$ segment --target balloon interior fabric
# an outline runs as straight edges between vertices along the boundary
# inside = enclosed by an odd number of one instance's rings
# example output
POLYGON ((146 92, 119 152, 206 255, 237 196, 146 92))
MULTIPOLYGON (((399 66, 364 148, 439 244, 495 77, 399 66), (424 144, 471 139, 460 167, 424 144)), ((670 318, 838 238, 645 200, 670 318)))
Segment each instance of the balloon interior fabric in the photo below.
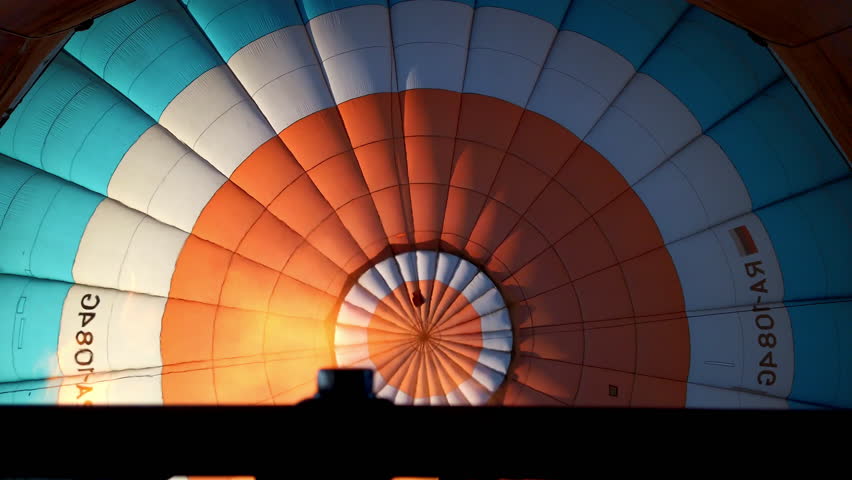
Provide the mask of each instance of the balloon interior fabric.
POLYGON ((8 404, 116 405, 121 404, 292 404, 314 394, 317 369, 353 365, 377 370, 375 391, 399 404, 780 408, 851 407, 852 398, 852 182, 849 165, 770 52, 750 39, 746 32, 684 1, 360 0, 139 0, 96 19, 92 28, 75 34, 38 79, 0 131, 0 400, 8 404))

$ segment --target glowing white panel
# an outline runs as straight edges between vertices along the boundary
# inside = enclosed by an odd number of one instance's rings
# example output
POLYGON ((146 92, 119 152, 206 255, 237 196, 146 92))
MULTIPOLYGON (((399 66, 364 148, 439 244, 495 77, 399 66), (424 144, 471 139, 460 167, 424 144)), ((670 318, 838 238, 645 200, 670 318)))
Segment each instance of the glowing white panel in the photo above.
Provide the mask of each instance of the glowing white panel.
POLYGON ((394 403, 398 405, 412 405, 413 398, 401 390, 399 390, 395 396, 394 403))
POLYGON ((453 406, 457 406, 468 405, 470 404, 462 393, 459 388, 457 388, 451 392, 447 393, 446 397, 448 405, 453 406))
POLYGON ((358 279, 358 283, 366 289, 371 294, 380 300, 392 292, 392 288, 389 288, 383 276, 379 271, 378 265, 368 270, 358 279))
POLYGON ((307 31, 303 25, 295 25, 273 32, 251 43, 232 56, 228 64, 269 121, 275 131, 280 132, 297 121, 315 112, 334 106, 334 102, 328 89, 307 31))
POLYGON ((636 74, 588 136, 587 143, 609 160, 631 185, 701 133, 700 125, 687 108, 670 92, 655 80, 644 74, 636 74), (612 141, 616 137, 619 141, 612 141))
POLYGON ((139 376, 130 376, 116 379, 109 382, 108 399, 108 405, 133 405, 137 406, 152 405, 163 405, 162 392, 161 373, 147 373, 139 376))
POLYGON ((507 372, 510 361, 510 354, 507 352, 484 349, 480 351, 478 362, 479 363, 486 366, 502 374, 507 372))
POLYGON ((345 302, 351 304, 369 312, 374 312, 379 300, 368 291, 358 284, 354 284, 345 298, 345 302))
POLYGON ((482 94, 502 99, 522 107, 526 105, 556 34, 556 28, 543 20, 519 12, 499 8, 483 7, 478 8, 474 17, 464 88, 465 92, 482 94), (507 26, 511 26, 512 35, 507 34, 507 26))
POLYGON ((503 380, 503 376, 490 368, 480 365, 476 365, 473 372, 472 377, 492 393, 499 387, 503 380))
POLYGON ((108 337, 110 370, 118 370, 145 368, 162 364, 160 352, 160 334, 166 298, 126 292, 121 292, 115 297, 109 317, 109 328, 108 337))
POLYGON ((427 281, 435 279, 437 263, 437 253, 433 251, 418 250, 415 254, 416 256, 417 278, 422 281, 427 281))
POLYGON ((496 288, 491 288, 470 304, 480 316, 485 316, 504 308, 505 305, 499 292, 496 288))
POLYGON ((460 385, 458 389, 459 391, 470 404, 475 406, 484 404, 490 396, 490 392, 474 379, 469 379, 460 385))
POLYGON ((430 406, 445 406, 449 405, 449 404, 446 397, 444 396, 432 396, 428 398, 429 402, 428 402, 430 406))
POLYGON ((666 162, 641 180, 634 186, 634 190, 648 209, 652 216, 665 242, 668 243, 680 239, 707 227, 709 222, 700 199, 688 180, 675 164, 666 162))
POLYGON ((425 397, 421 397, 423 398, 415 398, 412 404, 416 406, 429 405, 430 399, 425 397))
POLYGON ((462 3, 442 1, 409 1, 394 5, 391 10, 391 20, 396 61, 397 81, 400 89, 431 88, 460 92, 463 85, 468 43, 473 14, 473 8, 462 3))
POLYGON ((417 280, 416 256, 414 252, 405 252, 407 253, 400 254, 394 257, 395 260, 399 267, 399 270, 405 282, 416 282, 417 280))
POLYGON ((747 213, 752 209, 750 197, 740 175, 725 153, 713 139, 705 135, 701 135, 673 157, 670 161, 676 165, 698 194, 708 219, 708 225, 713 225, 725 220, 747 213), (725 188, 718 188, 723 184, 725 188))
POLYGON ((122 264, 129 248, 135 232, 145 217, 145 215, 108 198, 99 204, 89 221, 80 242, 72 271, 74 282, 112 288, 118 288, 122 264))
POLYGON ((396 258, 389 258, 372 267, 381 275, 381 277, 386 284, 388 289, 387 294, 399 287, 404 281, 398 264, 396 258))
POLYGON ((369 324, 373 313, 366 311, 359 307, 352 305, 347 302, 341 303, 340 311, 337 318, 337 323, 362 327, 367 327, 369 324))
MULTIPOLYGON (((497 338, 498 334, 490 337, 484 332, 498 332, 506 330, 511 330, 511 320, 508 312, 504 307, 481 317, 481 330, 483 333, 483 338, 497 338)), ((499 337, 505 336, 505 333, 500 333, 499 337)))
POLYGON ((228 65, 221 65, 202 74, 181 92, 166 108, 160 118, 160 123, 228 177, 258 146, 276 134, 267 121, 254 105, 244 89, 230 71, 228 65))
POLYGON ((710 231, 705 231, 678 241, 667 246, 678 274, 684 295, 685 306, 688 311, 734 306, 736 296, 732 278, 734 274, 728 264, 727 259, 717 237, 710 231))
POLYGON ((97 406, 120 405, 162 405, 161 366, 142 369, 99 373, 70 377, 64 377, 58 394, 57 403, 61 405, 88 405, 97 406))
POLYGON ((438 257, 435 276, 437 280, 449 286, 460 260, 460 258, 454 255, 451 255, 441 252, 438 257))
MULTIPOLYGON (((375 369, 375 366, 369 358, 370 354, 368 345, 363 344, 357 345, 336 345, 334 350, 338 365, 344 365, 352 367, 375 369)), ((374 384, 376 379, 374 375, 374 384)))
POLYGON ((109 196, 139 211, 146 213, 163 222, 186 231, 191 231, 200 213, 213 195, 226 180, 224 176, 159 125, 154 125, 141 136, 125 155, 111 179, 108 189, 109 196))
POLYGON ((356 345, 367 344, 368 338, 368 331, 364 328, 340 324, 335 328, 335 345, 356 345))
POLYGON ((118 289, 123 290, 167 297, 177 258, 189 234, 146 217, 142 221, 136 231, 127 252, 120 274, 118 289))
MULTIPOLYGON (((111 370, 109 358, 109 337, 111 313, 119 291, 79 285, 75 285, 70 288, 63 305, 57 349, 58 362, 63 376, 82 376, 104 372, 111 370)), ((151 365, 156 365, 162 363, 159 358, 151 365)), ((156 350, 159 354, 159 345, 156 350)))

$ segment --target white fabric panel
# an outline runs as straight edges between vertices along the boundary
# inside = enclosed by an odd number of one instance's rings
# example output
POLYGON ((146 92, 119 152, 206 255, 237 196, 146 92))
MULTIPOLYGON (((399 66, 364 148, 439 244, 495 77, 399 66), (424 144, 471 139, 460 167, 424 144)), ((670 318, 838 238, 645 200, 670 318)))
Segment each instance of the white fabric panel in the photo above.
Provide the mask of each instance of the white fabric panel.
POLYGON ((404 281, 400 272, 400 268, 395 258, 391 257, 377 264, 373 268, 381 277, 385 283, 388 289, 386 294, 391 292, 400 286, 404 281))
POLYGON ((428 398, 429 402, 428 402, 430 406, 445 406, 449 405, 448 400, 447 402, 447 397, 443 396, 432 396, 428 398))
POLYGON ((580 138, 584 138, 609 105, 609 101, 593 89, 574 78, 552 69, 546 69, 542 71, 527 107, 530 110, 543 115, 558 123, 580 138))
POLYGON ((447 393, 446 398, 448 405, 453 406, 461 406, 470 404, 465 397, 461 392, 459 387, 451 392, 447 393))
POLYGON ((712 229, 719 240, 734 274, 734 279, 736 295, 736 305, 754 304, 759 294, 762 303, 779 302, 783 301, 784 291, 782 272, 770 238, 759 217, 750 213, 721 224, 712 229), (747 227, 758 249, 758 253, 745 257, 741 256, 730 230, 740 226, 747 227), (749 277, 745 264, 751 262, 761 262, 759 266, 765 273, 754 277, 749 277), (756 292, 751 289, 752 285, 764 279, 766 280, 764 287, 768 293, 756 292))
POLYGON ((631 80, 587 138, 587 143, 607 158, 631 185, 702 133, 700 125, 685 105, 657 81, 644 74, 637 74, 631 80))
POLYGON ((186 87, 166 108, 160 118, 160 123, 182 141, 192 148, 224 174, 228 176, 259 146, 275 134, 267 121, 254 105, 227 65, 221 65, 204 73, 186 87))
POLYGON ((526 105, 548 53, 556 33, 555 27, 545 21, 516 11, 498 8, 484 7, 477 9, 473 23, 464 89, 465 92, 482 94, 502 99, 522 107, 526 105), (507 26, 511 26, 512 35, 507 34, 507 26))
POLYGON ((484 404, 490 396, 490 393, 480 384, 474 379, 469 379, 460 385, 458 390, 471 405, 475 406, 484 404))
POLYGON ((399 46, 395 48, 397 81, 400 90, 419 89, 439 89, 457 92, 461 92, 464 83, 465 67, 467 63, 467 49, 453 45, 416 43, 399 46))
POLYGON ((754 311, 750 309, 739 312, 744 349, 742 386, 752 391, 764 392, 777 397, 786 398, 791 394, 794 375, 794 352, 793 333, 788 311, 783 304, 772 304, 757 308, 771 307, 771 310, 754 311), (767 335, 764 339, 764 343, 769 343, 769 334, 773 335, 776 343, 774 347, 762 347, 759 342, 761 335, 767 335), (772 372, 775 376, 774 384, 768 385, 771 374, 762 372, 772 372), (768 367, 771 353, 771 363, 777 364, 777 367, 768 367))
POLYGON ((223 175, 159 125, 154 125, 145 132, 127 152, 111 178, 107 195, 134 209, 152 216, 163 222, 177 227, 185 231, 190 231, 205 205, 226 179, 223 175))
MULTIPOLYGON (((481 330, 483 333, 483 338, 486 337, 485 332, 499 332, 505 330, 511 330, 511 320, 507 309, 502 308, 496 311, 493 311, 481 317, 481 330)), ((511 337, 511 331, 508 336, 511 337)))
POLYGON ((159 297, 123 292, 119 292, 115 297, 109 319, 108 343, 109 347, 108 356, 111 370, 137 369, 157 366, 162 364, 160 349, 160 335, 163 315, 167 299, 163 297, 159 297))
POLYGON ((345 298, 345 302, 358 307, 368 312, 374 312, 376 307, 380 300, 359 284, 354 284, 345 298))
POLYGON ((512 349, 512 335, 510 330, 501 330, 503 331, 487 332, 482 332, 482 340, 483 348, 505 352, 510 352, 512 349))
POLYGON ((384 47, 372 47, 341 54, 324 61, 322 66, 325 70, 334 100, 339 104, 343 103, 349 100, 370 94, 393 91, 392 79, 393 75, 391 64, 391 49, 384 47))
POLYGON ((383 398, 391 401, 395 401, 398 390, 394 387, 388 384, 383 384, 384 386, 377 390, 377 397, 383 398))
MULTIPOLYGON (((109 334, 112 309, 119 291, 80 285, 73 285, 66 296, 63 306, 60 323, 60 329, 57 348, 57 358, 62 376, 75 376, 100 373, 111 370, 109 358, 109 334), (77 334, 82 331, 82 345, 76 341, 77 334)), ((159 358, 150 366, 162 363, 159 358)), ((159 345, 156 352, 159 354, 159 345)))
POLYGON ((787 402, 783 399, 757 395, 746 392, 727 390, 707 386, 688 384, 686 407, 700 409, 787 409, 787 402))
POLYGON ((372 316, 372 312, 366 311, 359 307, 352 305, 347 302, 342 302, 337 318, 337 322, 340 324, 351 325, 366 328, 370 323, 372 316))
POLYGON ((397 80, 400 89, 432 88, 461 92, 467 58, 467 49, 473 15, 473 9, 469 6, 461 3, 445 1, 409 1, 394 5, 391 10, 391 19, 395 51, 397 80))
POLYGON ((688 381, 693 383, 723 387, 736 387, 740 385, 742 377, 743 361, 743 345, 741 327, 738 315, 734 312, 702 312, 689 316, 690 352, 690 367, 688 381))
POLYGON ((476 380, 488 390, 493 392, 499 387, 503 380, 503 376, 492 369, 481 365, 476 365, 472 374, 472 377, 476 380))
POLYGON ((713 225, 720 222, 748 212, 752 210, 751 200, 747 190, 738 172, 725 153, 713 139, 705 135, 701 135, 671 159, 698 194, 708 218, 708 225, 713 225), (718 187, 724 184, 724 188, 718 187))
POLYGON ((162 405, 161 366, 142 369, 99 373, 63 378, 57 401, 58 405, 88 405, 97 406, 120 405, 162 405))
POLYGON ((115 379, 109 382, 108 399, 108 405, 132 405, 136 406, 151 405, 163 405, 162 395, 161 370, 157 373, 147 373, 142 376, 133 376, 115 379))
POLYGON ((416 257, 417 275, 418 280, 425 281, 430 281, 435 279, 437 263, 437 253, 433 251, 427 251, 419 250, 415 252, 416 257))
POLYGON ((676 165, 671 162, 666 162, 641 180, 634 186, 634 190, 641 199, 651 214, 665 242, 668 243, 685 237, 709 226, 709 221, 698 195, 676 165))
POLYGON ((469 284, 479 271, 478 268, 469 262, 461 259, 451 281, 450 281, 449 286, 460 292, 469 284))
POLYGON ((474 309, 481 317, 495 312, 505 307, 502 297, 496 288, 491 288, 475 300, 471 304, 474 309))
POLYGON ((313 113, 334 106, 334 102, 328 89, 307 31, 303 25, 295 25, 271 33, 254 41, 233 55, 228 64, 271 124, 275 132, 279 133, 297 121, 313 113))
POLYGON ((120 273, 118 289, 128 291, 151 294, 166 297, 168 293, 177 258, 189 234, 156 221, 149 217, 145 217, 142 221, 136 231, 129 247, 120 273))
POLYGON ((442 252, 438 256, 436 271, 436 280, 446 285, 449 285, 459 264, 460 258, 454 255, 450 255, 442 252))
POLYGON ((430 399, 431 398, 427 398, 423 397, 424 398, 415 398, 412 404, 416 406, 418 406, 429 405, 430 399))
POLYGON ((486 366, 502 374, 507 372, 510 361, 510 354, 507 352, 484 349, 480 351, 478 362, 479 363, 486 366))
POLYGON ((89 221, 80 242, 72 271, 74 281, 78 283, 118 289, 122 264, 129 248, 135 232, 146 215, 129 208, 107 197, 98 206, 89 221))
POLYGON ((401 390, 399 390, 395 396, 394 403, 398 405, 412 405, 413 398, 401 390))
POLYGON ((369 94, 392 91, 390 24, 386 6, 366 5, 333 11, 312 19, 307 26, 308 32, 313 40, 317 53, 325 71, 335 101, 339 104, 351 99, 369 94))
POLYGON ((366 329, 361 327, 356 327, 348 325, 338 324, 335 330, 335 345, 359 345, 368 343, 368 333, 366 329))
POLYGON ((734 305, 735 294, 733 283, 733 274, 717 238, 711 231, 704 231, 671 244, 667 247, 678 273, 684 296, 685 306, 688 311, 725 307, 734 305))
POLYGON ((153 217, 187 232, 191 232, 200 214, 213 196, 227 179, 212 166, 204 161, 194 152, 188 152, 172 169, 157 190, 151 202, 147 213, 153 217))
POLYGON ((378 299, 382 299, 383 298, 392 292, 392 290, 387 284, 385 279, 382 274, 379 273, 379 264, 374 267, 364 272, 358 279, 358 283, 366 289, 371 294, 378 299))
POLYGON ((493 283, 484 272, 479 272, 461 292, 469 302, 473 303, 487 292, 495 287, 493 283))
POLYGON ((406 282, 416 282, 417 280, 416 257, 414 252, 405 252, 394 257, 399 268, 402 278, 406 282))
POLYGON ((369 359, 370 355, 368 344, 359 344, 357 345, 335 345, 335 355, 338 366, 353 367, 357 366, 365 368, 376 368, 369 359))

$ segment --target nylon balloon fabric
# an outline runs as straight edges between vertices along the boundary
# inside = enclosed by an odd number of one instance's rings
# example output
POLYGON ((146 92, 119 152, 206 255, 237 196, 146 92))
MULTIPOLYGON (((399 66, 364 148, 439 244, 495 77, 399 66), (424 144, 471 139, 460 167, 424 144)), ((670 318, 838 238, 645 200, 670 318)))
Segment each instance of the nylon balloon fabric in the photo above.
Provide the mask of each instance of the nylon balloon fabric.
POLYGON ((374 368, 378 394, 399 404, 727 408, 852 407, 852 180, 849 165, 773 55, 732 24, 679 0, 593 1, 138 0, 96 19, 91 29, 75 33, 30 89, 0 132, 0 404, 289 405, 314 394, 317 369, 350 366, 374 368))

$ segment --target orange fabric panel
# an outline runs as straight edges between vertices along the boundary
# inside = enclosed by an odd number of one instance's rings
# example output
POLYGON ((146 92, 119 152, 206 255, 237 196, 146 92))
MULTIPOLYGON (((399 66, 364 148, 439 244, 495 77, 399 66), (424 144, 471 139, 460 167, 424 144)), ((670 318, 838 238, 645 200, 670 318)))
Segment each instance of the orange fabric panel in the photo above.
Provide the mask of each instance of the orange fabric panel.
POLYGON ((373 317, 374 320, 383 319, 394 324, 400 329, 406 331, 410 331, 410 310, 403 309, 400 302, 406 296, 402 293, 406 290, 399 288, 394 291, 394 294, 386 297, 377 304, 373 317))
POLYGON ((419 389, 417 385, 417 381, 419 378, 418 372, 421 367, 422 359, 422 355, 417 354, 410 357, 410 361, 405 372, 400 380, 400 389, 416 399, 419 389))
POLYGON ((496 283, 499 283, 511 275, 510 268, 495 255, 486 253, 486 263, 482 266, 482 270, 496 283))
POLYGON ((353 199, 366 195, 368 192, 366 184, 361 173, 358 161, 353 152, 349 151, 337 155, 322 162, 312 169, 308 173, 315 185, 332 208, 336 210, 353 199))
POLYGON ((455 137, 456 133, 462 95, 456 92, 434 89, 415 89, 398 93, 402 103, 403 127, 406 136, 421 135, 431 135, 449 137, 455 137))
POLYGON ((624 277, 630 292, 637 317, 637 321, 642 321, 641 317, 664 313, 681 313, 685 308, 682 289, 678 274, 668 251, 665 247, 661 247, 634 259, 624 262, 621 266, 624 273, 624 277))
POLYGON ((217 306, 171 298, 167 301, 164 311, 160 336, 160 344, 162 363, 166 365, 210 359, 212 354, 213 346, 213 330, 217 306))
POLYGON ((293 405, 297 404, 303 400, 313 397, 317 392, 316 384, 312 381, 308 381, 300 385, 293 387, 274 396, 273 399, 275 405, 293 405))
POLYGON ((304 171, 279 137, 273 137, 255 150, 231 175, 231 180, 263 205, 267 205, 288 185, 304 171))
MULTIPOLYGON (((375 204, 371 195, 367 195, 350 202, 337 211, 337 216, 364 253, 367 258, 373 258, 388 246, 388 241, 375 204)), ((347 271, 352 271, 352 268, 347 268, 347 271)), ((356 265, 356 269, 362 265, 356 265)))
POLYGON ((286 188, 268 207, 269 211, 303 237, 307 235, 324 219, 333 213, 331 207, 313 183, 308 175, 303 175, 286 188))
MULTIPOLYGON (((479 193, 459 188, 450 187, 448 193, 442 232, 455 235, 464 239, 468 239, 476 223, 478 217, 477 215, 483 207, 485 203, 486 197, 479 193)), ((461 249, 465 248, 463 244, 459 246, 461 242, 455 241, 450 242, 461 249)))
POLYGON ((648 377, 641 375, 637 375, 634 383, 632 398, 630 406, 640 408, 682 408, 686 407, 687 385, 685 382, 648 377))
POLYGON ((685 317, 677 319, 637 324, 637 373, 682 381, 686 381, 689 373, 690 355, 690 342, 688 321, 685 317))
POLYGON ((592 367, 584 365, 582 373, 582 378, 575 405, 579 407, 626 407, 630 405, 633 388, 634 374, 592 367), (617 388, 616 396, 610 396, 610 385, 617 388))
POLYGON ((642 201, 634 191, 628 190, 594 215, 596 221, 607 238, 618 259, 623 261, 654 249, 663 245, 663 240, 653 219, 642 201))
POLYGON ((493 147, 459 139, 455 144, 453 160, 453 169, 450 183, 455 186, 473 190, 484 194, 488 194, 504 156, 503 152, 493 147))
POLYGON ((284 274, 309 285, 319 290, 326 292, 336 297, 340 293, 346 278, 346 273, 316 248, 309 243, 305 243, 299 247, 283 270, 284 274))
POLYGON ((481 332, 481 328, 480 317, 478 313, 463 295, 459 295, 446 311, 442 317, 442 321, 436 325, 435 332, 444 335, 471 333, 481 332))
POLYGON ((560 402, 570 405, 574 402, 575 397, 580 381, 582 366, 563 362, 532 357, 524 357, 529 364, 529 372, 525 382, 527 386, 560 402))
POLYGON ((580 202, 557 182, 552 181, 544 189, 525 214, 525 218, 544 234, 550 243, 555 243, 582 223, 589 215, 580 202))
POLYGON ((295 261, 304 261, 306 252, 313 256, 320 255, 328 259, 341 270, 352 263, 363 264, 367 259, 360 247, 337 215, 330 215, 307 237, 307 241, 315 248, 315 252, 310 250, 306 251, 304 246, 297 249, 287 267, 295 261))
POLYGON ((191 235, 187 239, 176 262, 169 293, 170 297, 197 301, 215 305, 219 303, 220 293, 233 253, 219 246, 191 235))
POLYGON ((494 252, 494 257, 499 258, 506 268, 508 273, 513 273, 521 268, 548 247, 548 244, 544 237, 528 222, 521 219, 515 227, 496 249, 494 252))
MULTIPOLYGON (((456 302, 466 302, 460 292, 454 288, 449 286, 446 286, 440 299, 437 301, 432 313, 433 317, 437 320, 446 316, 451 306, 456 304, 456 302)), ((463 306, 458 309, 463 307, 464 303, 458 303, 463 306)))
POLYGON ((582 141, 568 130, 554 121, 540 114, 526 110, 522 116, 509 148, 509 152, 525 160, 539 169, 551 176, 555 175, 582 141))
POLYGON ((525 212, 546 186, 550 178, 527 162, 514 155, 506 154, 503 160, 490 192, 491 197, 505 204, 517 212, 525 212))
POLYGON ((513 275, 523 290, 524 294, 527 298, 531 298, 544 292, 568 283, 570 279, 567 272, 555 252, 552 248, 548 248, 540 255, 513 275))
POLYGON ((267 314, 263 347, 264 354, 278 354, 305 355, 312 354, 317 350, 329 349, 328 341, 330 334, 325 323, 315 318, 305 318, 284 316, 272 314, 267 314))
POLYGON ((270 392, 264 364, 262 362, 240 365, 214 368, 214 374, 216 394, 220 404, 229 405, 251 405, 272 396, 270 392))
POLYGON ((371 196, 384 229, 385 234, 390 243, 409 243, 407 232, 413 230, 413 222, 411 223, 412 227, 408 227, 411 214, 410 206, 410 195, 406 186, 405 191, 405 198, 400 187, 394 187, 375 192, 371 196), (406 197, 408 200, 407 205, 404 201, 406 197), (408 211, 404 209, 408 205, 408 211))
POLYGON ((452 391, 471 377, 476 364, 475 360, 469 358, 462 354, 448 348, 448 345, 440 344, 436 350, 438 360, 443 366, 446 373, 446 378, 450 381, 448 382, 452 387, 447 391, 452 391))
POLYGON ((418 184, 410 185, 412 213, 414 224, 416 242, 439 238, 444 220, 444 215, 448 192, 449 187, 442 185, 418 184), (431 233, 427 235, 416 236, 421 233, 431 233))
POLYGON ((214 359, 231 359, 261 354, 263 350, 264 333, 266 321, 266 314, 262 312, 250 311, 220 306, 217 310, 214 332, 214 343, 213 347, 214 359))
POLYGON ((580 224, 576 229, 569 233, 561 240, 554 245, 555 249, 573 279, 578 279, 616 264, 617 260, 607 239, 599 227, 592 218, 580 224))
POLYGON ((593 366, 628 372, 635 372, 636 338, 636 326, 631 324, 611 327, 602 327, 586 324, 585 335, 584 358, 583 365, 593 366))
POLYGON ((499 281, 500 290, 507 305, 516 304, 526 299, 522 288, 517 280, 514 276, 510 276, 499 281))
POLYGON ((595 212, 630 187, 617 170, 599 153, 585 143, 581 143, 580 145, 557 174, 556 180, 579 200, 589 212, 595 212))
POLYGON ((217 191, 202 211, 193 228, 193 233, 204 239, 226 248, 232 251, 236 250, 240 242, 254 223, 260 216, 264 210, 263 206, 232 182, 227 181, 217 191))
POLYGON ((453 160, 454 142, 452 138, 434 137, 406 137, 405 142, 406 156, 408 163, 408 177, 410 183, 435 183, 445 185, 449 183, 453 160))
POLYGON ((567 284, 529 299, 522 303, 530 309, 533 322, 536 327, 551 325, 561 325, 582 323, 583 319, 575 290, 573 284, 567 284))
POLYGON ((574 281, 573 284, 575 288, 581 309, 584 322, 594 322, 613 319, 632 318, 634 313, 630 294, 625 283, 623 274, 619 266, 613 266, 574 281))
POLYGON ((214 405, 218 403, 215 390, 213 373, 211 368, 203 368, 203 369, 180 372, 164 373, 161 378, 163 401, 164 405, 214 405))
POLYGON ((483 143, 494 147, 504 152, 508 149, 509 145, 522 114, 524 110, 520 107, 500 99, 477 94, 463 94, 461 102, 461 107, 457 138, 483 143))
POLYGON ((354 150, 354 154, 358 162, 359 166, 369 190, 375 192, 399 184, 400 177, 397 168, 395 145, 395 141, 391 140, 383 140, 358 147, 354 150))
POLYGON ((282 276, 277 283, 270 301, 269 312, 285 316, 324 319, 330 314, 337 298, 318 289, 290 277, 282 276))
POLYGON ((338 105, 338 109, 353 148, 380 140, 394 137, 393 125, 401 125, 401 119, 398 106, 393 106, 392 102, 398 102, 397 94, 388 92, 362 96, 345 102, 338 105))
POLYGON ((270 212, 264 211, 245 236, 237 249, 238 254, 271 268, 280 271, 298 246, 303 242, 303 238, 287 226, 270 212))
POLYGON ((504 205, 490 198, 485 204, 470 235, 471 242, 478 244, 490 252, 493 252, 498 247, 500 242, 509 234, 519 219, 519 215, 504 205))
POLYGON ((470 241, 464 246, 464 251, 468 258, 474 263, 480 265, 488 261, 489 257, 491 259, 493 254, 492 250, 488 249, 483 246, 472 241, 470 241))
POLYGON ((321 162, 335 155, 351 149, 347 133, 337 108, 332 107, 312 114, 298 121, 281 132, 279 136, 305 171, 309 170, 321 162))
POLYGON ((232 259, 222 287, 219 304, 225 306, 258 311, 266 311, 272 291, 279 275, 279 272, 238 255, 234 255, 232 259))
POLYGON ((538 392, 520 383, 511 380, 507 385, 503 405, 510 406, 553 406, 562 407, 566 405, 553 398, 538 392))
POLYGON ((585 338, 581 325, 568 325, 564 326, 536 327, 525 331, 527 335, 534 337, 529 347, 523 351, 533 354, 537 357, 544 359, 556 360, 579 365, 583 363, 585 338))

